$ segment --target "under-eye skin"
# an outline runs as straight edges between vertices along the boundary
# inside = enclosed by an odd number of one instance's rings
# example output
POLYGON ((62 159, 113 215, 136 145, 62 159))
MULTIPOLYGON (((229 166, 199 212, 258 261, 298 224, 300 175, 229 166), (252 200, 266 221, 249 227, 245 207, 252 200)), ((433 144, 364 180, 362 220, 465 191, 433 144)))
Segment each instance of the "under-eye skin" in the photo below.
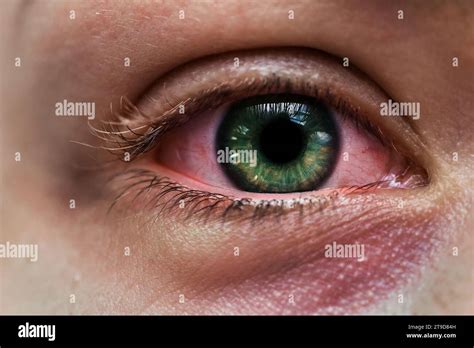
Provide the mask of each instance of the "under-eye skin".
POLYGON ((325 105, 311 98, 294 95, 282 95, 274 94, 249 98, 234 104, 226 114, 219 127, 216 137, 216 149, 218 161, 236 186, 245 191, 275 193, 282 193, 315 190, 330 173, 334 164, 338 150, 338 134, 331 115, 325 105))
POLYGON ((388 97, 372 82, 360 72, 347 70, 327 55, 307 50, 287 49, 240 53, 241 68, 232 67, 232 54, 210 58, 187 65, 165 76, 139 100, 133 104, 125 99, 116 119, 105 128, 93 127, 93 131, 106 142, 101 147, 119 155, 120 159, 126 158, 125 170, 113 173, 111 185, 116 193, 112 206, 123 201, 155 210, 160 214, 171 209, 194 216, 198 213, 228 215, 229 210, 246 211, 279 210, 296 207, 321 209, 336 203, 340 195, 391 188, 412 188, 427 185, 427 173, 416 157, 411 156, 410 150, 422 148, 416 136, 403 121, 378 117, 378 105, 388 97), (292 144, 273 153, 268 145, 272 137, 265 134, 267 125, 271 128, 294 126, 293 131, 302 137, 292 137, 292 144), (218 163, 216 151, 226 149, 257 150, 257 163, 238 164, 218 163), (199 128, 207 129, 205 123, 218 125, 199 146, 190 145, 182 154, 190 158, 180 157, 180 149, 187 140, 199 137, 199 128), (358 161, 370 165, 365 169, 349 167, 358 161), (208 146, 208 150, 196 155, 191 153, 208 146), (290 109, 281 111, 291 107, 295 117, 289 121, 290 109), (351 161, 346 161, 343 156, 351 152, 351 161), (248 136, 244 137, 243 127, 249 128, 248 136), (183 87, 190 75, 193 82, 183 87), (188 173, 182 171, 180 166, 188 166, 188 173), (340 166, 346 166, 345 170, 337 172, 340 166), (266 112, 262 113, 262 105, 266 105, 266 112), (207 178, 198 177, 203 172, 207 178))

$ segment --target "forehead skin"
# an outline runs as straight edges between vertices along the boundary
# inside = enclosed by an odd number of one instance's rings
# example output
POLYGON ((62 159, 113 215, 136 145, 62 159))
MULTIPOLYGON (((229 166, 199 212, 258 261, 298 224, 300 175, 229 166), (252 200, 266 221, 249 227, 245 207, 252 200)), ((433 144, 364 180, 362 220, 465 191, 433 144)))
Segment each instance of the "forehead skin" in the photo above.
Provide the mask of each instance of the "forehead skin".
MULTIPOLYGON (((142 1, 9 1, 2 3, 2 75, 8 83, 2 84, 2 135, 9 151, 13 153, 19 148, 44 147, 58 147, 78 129, 67 126, 56 132, 45 119, 36 116, 51 114, 51 105, 63 99, 96 101, 98 115, 106 114, 110 103, 116 105, 123 94, 134 100, 158 78, 175 67, 202 56, 230 51, 265 47, 302 46, 322 50, 339 57, 346 57, 375 81, 394 99, 420 102, 422 115, 416 125, 425 142, 438 171, 441 183, 440 188, 448 199, 455 200, 465 187, 472 188, 473 146, 472 138, 474 98, 474 49, 474 7, 471 1, 322 1, 142 1), (15 70, 11 63, 15 57, 22 57, 22 71, 15 70), (124 57, 130 57, 131 68, 123 70, 124 57), (459 58, 459 68, 452 67, 453 56, 459 58), (455 151, 460 159, 456 166, 451 160, 455 151), (397 19, 399 9, 403 10, 404 20, 397 19), (294 20, 287 19, 289 10, 294 11, 294 20), (42 131, 51 132, 47 142, 42 131), (179 19, 180 10, 184 10, 185 18, 179 19), (74 11, 75 19, 70 19, 70 11, 74 11)), ((440 311, 473 312, 472 296, 465 293, 465 289, 472 289, 472 245, 472 235, 460 232, 458 242, 462 251, 458 259, 444 262, 439 274, 431 278, 433 295, 420 300, 418 306, 428 305, 440 311), (453 282, 462 290, 447 295, 453 282)), ((5 190, 14 203, 16 196, 30 196, 43 203, 49 192, 44 182, 55 176, 48 167, 52 162, 45 154, 46 160, 39 161, 34 173, 25 173, 9 164, 1 164, 11 177, 24 179, 24 187, 5 190)), ((18 231, 36 231, 46 239, 51 234, 49 222, 29 226, 12 223, 26 219, 22 212, 6 210, 11 214, 9 225, 5 223, 4 238, 13 240, 18 231)), ((48 205, 33 204, 24 210, 47 216, 48 205)), ((56 217, 58 229, 67 230, 72 217, 56 217)), ((468 207, 458 216, 453 216, 453 230, 458 220, 466 219, 468 207)), ((61 281, 63 273, 51 270, 51 278, 61 281)), ((471 218, 461 229, 469 230, 473 223, 471 218)))

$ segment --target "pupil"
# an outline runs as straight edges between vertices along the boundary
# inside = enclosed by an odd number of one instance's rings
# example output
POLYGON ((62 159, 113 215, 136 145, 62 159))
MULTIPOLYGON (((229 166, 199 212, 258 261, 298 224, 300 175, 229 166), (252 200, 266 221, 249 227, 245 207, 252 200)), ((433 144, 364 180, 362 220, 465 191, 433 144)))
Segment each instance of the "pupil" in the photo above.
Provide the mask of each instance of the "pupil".
POLYGON ((264 156, 273 163, 282 164, 295 160, 305 148, 305 137, 304 132, 301 126, 286 117, 279 117, 269 122, 262 130, 259 138, 260 148, 264 156))

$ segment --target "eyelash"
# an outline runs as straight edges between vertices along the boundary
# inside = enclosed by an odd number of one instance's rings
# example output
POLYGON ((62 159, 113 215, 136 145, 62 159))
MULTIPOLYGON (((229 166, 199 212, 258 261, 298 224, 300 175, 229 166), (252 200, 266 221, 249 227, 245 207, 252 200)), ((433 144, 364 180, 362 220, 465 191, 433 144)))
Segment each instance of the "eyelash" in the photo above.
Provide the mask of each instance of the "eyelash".
MULTIPOLYGON (((237 220, 244 218, 258 219, 271 215, 280 216, 285 213, 288 201, 280 199, 262 200, 257 202, 247 198, 235 198, 209 192, 190 189, 148 170, 138 169, 128 169, 114 176, 110 180, 119 179, 126 184, 119 189, 119 193, 110 205, 109 212, 126 196, 135 191, 135 195, 132 202, 152 191, 155 192, 144 206, 159 209, 157 215, 174 210, 181 213, 186 212, 185 220, 191 216, 203 218, 207 221, 212 212, 219 209, 222 214, 215 214, 224 222, 234 212, 242 213, 236 216, 237 220), (167 199, 161 202, 166 195, 167 199)), ((170 103, 170 108, 158 117, 152 118, 142 113, 137 106, 124 97, 121 98, 120 111, 114 114, 116 121, 105 122, 102 129, 96 128, 89 122, 90 132, 106 144, 97 147, 108 151, 124 162, 132 162, 151 150, 157 145, 164 134, 186 122, 190 116, 222 105, 232 96, 237 100, 245 96, 235 96, 235 88, 223 84, 201 93, 197 97, 189 98, 174 105, 170 103), (184 114, 179 114, 179 109, 182 104, 187 109, 184 114)), ((400 152, 392 142, 388 143, 380 128, 375 126, 354 107, 342 98, 335 95, 328 89, 321 90, 307 85, 302 87, 293 85, 291 81, 276 78, 270 79, 243 81, 239 87, 248 95, 264 94, 275 88, 280 88, 279 93, 303 92, 335 108, 342 118, 349 118, 357 128, 379 140, 382 144, 400 152)), ((333 205, 338 195, 336 191, 329 195, 310 196, 300 202, 296 202, 296 206, 302 212, 310 207, 320 212, 333 205)), ((386 185, 388 181, 380 181, 361 186, 353 186, 339 190, 339 194, 359 193, 386 185)), ((411 187, 423 186, 425 183, 422 179, 411 187)), ((407 158, 407 172, 411 167, 411 161, 407 158)))
MULTIPOLYGON (((129 154, 131 159, 126 162, 132 161, 155 147, 159 143, 159 138, 172 129, 186 122, 189 114, 196 114, 206 109, 211 109, 222 105, 224 99, 234 94, 231 87, 221 85, 203 93, 199 96, 173 105, 155 121, 151 121, 151 117, 142 113, 136 106, 125 97, 121 97, 120 112, 114 114, 118 121, 107 122, 104 129, 97 129, 89 122, 91 133, 111 146, 101 146, 100 148, 107 150, 118 156, 119 159, 123 159, 125 152, 129 154), (182 104, 187 108, 186 114, 179 114, 179 108, 182 104), (132 128, 129 124, 135 122, 142 125, 132 128), (145 132, 137 133, 141 130, 145 132)), ((303 90, 318 101, 322 101, 335 108, 343 119, 350 118, 357 128, 377 138, 383 145, 392 147, 395 151, 400 152, 394 143, 388 143, 382 131, 360 113, 357 108, 353 106, 340 97, 336 96, 328 88, 322 91, 306 86, 303 90)), ((278 77, 274 79, 263 83, 257 89, 255 80, 246 85, 246 94, 251 95, 263 94, 267 91, 279 87, 282 83, 278 77)), ((285 88, 279 93, 288 93, 296 91, 301 91, 301 87, 292 85, 290 80, 285 80, 285 88)))
POLYGON ((374 188, 383 187, 385 181, 380 181, 361 186, 346 187, 342 190, 336 191, 323 195, 313 195, 298 199, 287 200, 277 199, 256 201, 246 198, 234 198, 220 194, 190 189, 165 177, 148 170, 134 168, 112 176, 110 180, 119 179, 124 185, 109 207, 109 212, 113 210, 116 204, 122 199, 133 192, 136 192, 130 203, 136 202, 145 195, 151 193, 152 198, 143 200, 143 208, 151 208, 155 211, 154 218, 158 218, 161 214, 173 212, 183 214, 183 221, 192 218, 208 222, 209 218, 214 211, 221 211, 213 217, 225 224, 230 218, 233 222, 247 220, 257 220, 267 217, 281 217, 288 211, 295 209, 300 209, 300 217, 307 209, 320 214, 326 209, 339 207, 339 197, 349 194, 368 192, 374 188), (153 194, 153 190, 157 190, 158 194, 153 194), (293 205, 289 206, 291 201, 293 205), (162 199, 166 196, 166 200, 162 199))

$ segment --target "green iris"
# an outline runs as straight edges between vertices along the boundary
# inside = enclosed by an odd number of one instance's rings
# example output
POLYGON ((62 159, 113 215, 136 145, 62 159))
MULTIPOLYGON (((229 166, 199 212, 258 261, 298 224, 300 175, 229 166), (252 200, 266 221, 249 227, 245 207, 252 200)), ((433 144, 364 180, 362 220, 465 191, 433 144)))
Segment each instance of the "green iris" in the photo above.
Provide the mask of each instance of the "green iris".
POLYGON ((236 186, 245 191, 266 193, 280 193, 315 190, 328 176, 332 170, 338 150, 338 139, 337 128, 329 111, 323 104, 310 97, 280 94, 257 96, 240 101, 231 106, 219 127, 216 138, 217 159, 227 175, 236 186))

